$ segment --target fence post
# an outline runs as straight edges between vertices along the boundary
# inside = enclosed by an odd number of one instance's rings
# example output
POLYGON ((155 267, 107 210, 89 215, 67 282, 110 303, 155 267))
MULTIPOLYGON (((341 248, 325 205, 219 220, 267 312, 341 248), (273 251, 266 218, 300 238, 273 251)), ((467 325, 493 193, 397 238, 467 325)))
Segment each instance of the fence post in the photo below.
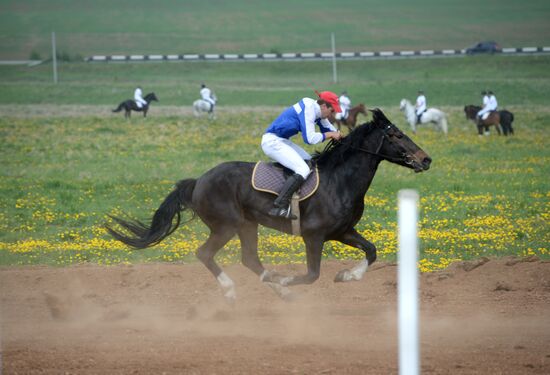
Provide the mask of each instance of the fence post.
POLYGON ((418 375, 420 368, 419 351, 418 286, 417 251, 418 245, 417 234, 418 206, 419 196, 415 190, 400 190, 398 194, 398 291, 399 348, 399 375, 418 375))
POLYGON ((57 84, 58 79, 57 78, 57 68, 56 49, 56 43, 55 32, 52 32, 52 52, 53 72, 53 79, 55 84, 57 84))
POLYGON ((337 83, 338 82, 337 77, 336 56, 335 39, 335 35, 333 31, 331 34, 332 55, 333 77, 333 83, 337 83))

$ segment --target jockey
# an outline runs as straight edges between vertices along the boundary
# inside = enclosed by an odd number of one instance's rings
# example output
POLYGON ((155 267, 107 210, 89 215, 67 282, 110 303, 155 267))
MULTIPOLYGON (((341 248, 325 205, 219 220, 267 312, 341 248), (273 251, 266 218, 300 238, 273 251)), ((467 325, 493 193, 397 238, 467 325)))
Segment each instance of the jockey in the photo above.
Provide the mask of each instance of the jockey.
POLYGON ((212 93, 210 89, 205 86, 205 84, 201 84, 200 97, 201 95, 202 100, 203 100, 210 104, 210 108, 208 112, 211 113, 213 110, 216 103, 214 99, 212 97, 212 93))
POLYGON ((320 97, 317 100, 305 97, 292 106, 284 110, 272 123, 266 130, 261 142, 261 146, 265 154, 294 172, 285 182, 278 197, 274 200, 274 206, 268 213, 272 217, 295 218, 290 211, 290 200, 293 194, 301 185, 312 171, 305 160, 310 160, 311 156, 299 146, 290 141, 289 138, 301 132, 303 140, 306 144, 316 144, 329 139, 340 140, 341 134, 327 119, 332 112, 340 113, 341 109, 338 101, 338 97, 334 92, 324 91, 316 94, 320 97), (316 131, 315 125, 319 126, 320 132, 316 131))
POLYGON ((488 92, 487 91, 483 91, 481 92, 482 98, 482 109, 477 113, 477 117, 479 120, 483 120, 487 118, 488 114, 491 110, 490 103, 490 97, 488 92))
POLYGON ((138 108, 143 108, 141 107, 147 106, 147 102, 143 99, 142 94, 142 90, 140 86, 139 86, 135 89, 134 94, 134 99, 138 108))
POLYGON ((422 90, 418 90, 418 96, 416 100, 415 109, 415 113, 417 117, 417 124, 421 124, 421 117, 424 112, 425 112, 427 107, 426 98, 422 90))
POLYGON ((351 109, 351 101, 347 94, 347 91, 343 91, 339 98, 338 99, 340 107, 342 111, 343 112, 335 114, 335 119, 340 120, 345 120, 347 119, 349 114, 349 110, 351 109))

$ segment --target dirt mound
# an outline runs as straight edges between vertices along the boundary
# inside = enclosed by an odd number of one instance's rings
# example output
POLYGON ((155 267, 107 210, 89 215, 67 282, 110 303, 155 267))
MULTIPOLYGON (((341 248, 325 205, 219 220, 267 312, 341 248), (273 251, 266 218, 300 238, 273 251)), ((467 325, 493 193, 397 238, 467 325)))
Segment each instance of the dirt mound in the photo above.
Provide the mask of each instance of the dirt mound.
MULTIPOLYGON (((0 269, 2 373, 148 374, 153 373, 176 374, 232 374, 253 373, 276 374, 397 374, 396 266, 377 262, 360 282, 336 283, 332 281, 338 271, 354 264, 349 262, 325 261, 322 266, 322 277, 313 285, 292 287, 295 297, 291 303, 282 301, 252 273, 240 265, 226 267, 226 272, 237 284, 237 303, 232 306, 226 304, 215 280, 201 264, 155 264, 110 266, 84 265, 64 268, 34 267, 0 269)), ((421 276, 421 364, 423 373, 444 374, 550 374, 550 264, 535 258, 504 258, 455 263, 446 270, 421 276)), ((272 266, 282 273, 294 274, 305 272, 305 265, 272 266)))

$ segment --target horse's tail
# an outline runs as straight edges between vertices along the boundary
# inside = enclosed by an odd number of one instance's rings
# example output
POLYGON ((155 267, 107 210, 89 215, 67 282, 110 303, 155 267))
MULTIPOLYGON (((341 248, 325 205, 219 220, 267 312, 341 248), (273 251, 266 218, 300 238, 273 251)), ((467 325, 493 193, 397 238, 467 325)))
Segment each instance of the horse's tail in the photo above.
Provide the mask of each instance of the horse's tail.
POLYGON ((124 102, 122 102, 122 104, 121 102, 117 108, 112 110, 112 112, 119 112, 123 109, 124 105, 124 102))
POLYGON ((196 179, 186 179, 178 182, 175 188, 165 199, 155 213, 149 226, 137 220, 125 220, 111 216, 114 221, 132 235, 127 235, 114 229, 106 224, 107 231, 116 239, 132 247, 141 249, 155 245, 174 232, 180 224, 182 210, 191 209, 191 197, 196 183, 196 179), (176 216, 176 223, 172 222, 176 216))

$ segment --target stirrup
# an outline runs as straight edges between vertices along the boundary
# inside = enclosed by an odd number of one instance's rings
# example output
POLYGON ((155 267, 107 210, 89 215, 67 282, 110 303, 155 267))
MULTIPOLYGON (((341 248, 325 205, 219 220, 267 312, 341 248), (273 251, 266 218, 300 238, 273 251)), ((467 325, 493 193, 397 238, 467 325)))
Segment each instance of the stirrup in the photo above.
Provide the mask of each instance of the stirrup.
POLYGON ((289 207, 273 207, 268 213, 269 216, 275 217, 279 217, 294 220, 298 219, 297 218, 296 216, 292 214, 290 205, 287 206, 289 207))

